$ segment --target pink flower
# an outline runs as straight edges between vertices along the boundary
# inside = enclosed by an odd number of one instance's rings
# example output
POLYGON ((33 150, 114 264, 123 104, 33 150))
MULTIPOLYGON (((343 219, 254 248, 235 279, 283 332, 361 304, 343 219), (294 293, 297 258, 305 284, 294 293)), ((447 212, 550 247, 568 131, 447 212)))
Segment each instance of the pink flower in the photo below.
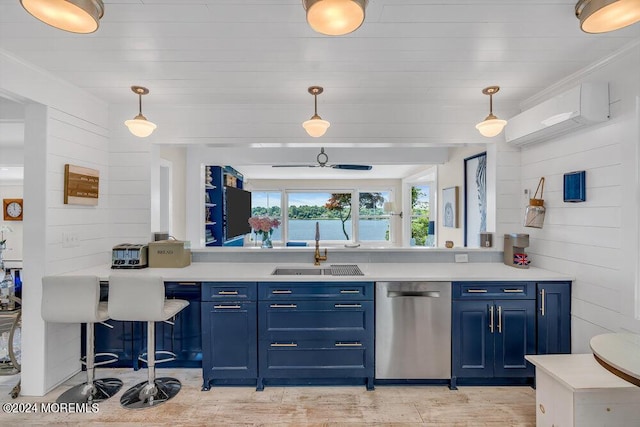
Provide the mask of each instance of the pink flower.
POLYGON ((271 219, 266 216, 254 216, 250 217, 248 221, 251 227, 255 232, 270 233, 272 232, 273 228, 278 228, 281 222, 277 219, 271 219))

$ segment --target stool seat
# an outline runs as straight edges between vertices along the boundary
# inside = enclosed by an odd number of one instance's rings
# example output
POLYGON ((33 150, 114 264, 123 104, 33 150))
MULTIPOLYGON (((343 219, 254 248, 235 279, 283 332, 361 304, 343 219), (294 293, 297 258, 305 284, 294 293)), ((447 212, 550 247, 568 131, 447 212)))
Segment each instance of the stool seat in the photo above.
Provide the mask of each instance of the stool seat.
POLYGON ((175 299, 167 299, 164 304, 163 310, 166 317, 162 320, 166 320, 174 316, 189 305, 189 303, 187 300, 175 299))
POLYGON ((86 365, 87 381, 68 390, 58 397, 57 403, 97 403, 107 399, 118 393, 123 384, 121 380, 114 378, 108 378, 94 379, 95 367, 116 361, 117 355, 110 353, 103 353, 96 355, 94 349, 94 324, 104 322, 109 319, 107 302, 100 302, 100 283, 97 276, 44 276, 42 280, 42 293, 41 316, 46 322, 55 323, 86 323, 86 356, 80 360, 82 364, 86 365), (113 359, 96 362, 96 356, 109 356, 113 359))
POLYGON ((155 378, 155 364, 175 359, 175 354, 165 351, 155 351, 155 321, 167 321, 189 305, 189 301, 177 299, 165 299, 164 280, 160 277, 124 274, 114 274, 109 277, 109 299, 108 310, 110 318, 126 321, 147 321, 147 359, 140 356, 139 360, 147 363, 148 379, 128 389, 122 396, 120 401, 122 406, 128 409, 140 409, 152 407, 164 403, 177 395, 181 388, 180 380, 171 377, 155 378), (173 357, 156 361, 156 354, 169 354, 173 357))

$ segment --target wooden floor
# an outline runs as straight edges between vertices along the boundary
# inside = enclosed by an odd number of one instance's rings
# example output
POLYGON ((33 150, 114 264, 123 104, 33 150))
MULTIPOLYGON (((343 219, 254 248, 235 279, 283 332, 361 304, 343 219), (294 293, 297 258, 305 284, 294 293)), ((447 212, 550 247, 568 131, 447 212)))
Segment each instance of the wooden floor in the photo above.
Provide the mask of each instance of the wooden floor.
MULTIPOLYGON (((444 386, 376 386, 375 391, 366 391, 365 387, 266 387, 264 391, 257 392, 251 387, 212 387, 210 391, 201 392, 201 372, 196 369, 157 369, 158 376, 174 376, 182 381, 182 390, 174 399, 158 407, 141 410, 127 410, 120 407, 118 399, 125 389, 145 379, 146 369, 136 372, 124 369, 103 369, 97 371, 97 377, 113 376, 122 379, 125 385, 116 397, 100 403, 98 413, 23 413, 17 414, 0 412, 0 423, 3 427, 42 425, 50 426, 97 425, 110 427, 136 425, 169 426, 227 426, 231 425, 262 426, 299 426, 354 425, 418 426, 535 426, 535 391, 529 387, 461 387, 455 392, 444 386)), ((83 381, 85 375, 79 374, 43 397, 20 397, 13 399, 8 395, 18 380, 18 376, 0 378, 0 403, 52 402, 66 389, 83 381)))

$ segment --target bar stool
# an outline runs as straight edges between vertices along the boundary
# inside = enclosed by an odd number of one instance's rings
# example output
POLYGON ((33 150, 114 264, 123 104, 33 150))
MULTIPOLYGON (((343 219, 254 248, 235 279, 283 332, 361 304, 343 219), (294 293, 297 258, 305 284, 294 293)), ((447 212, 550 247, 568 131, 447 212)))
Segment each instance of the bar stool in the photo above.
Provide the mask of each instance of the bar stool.
POLYGON ((101 353, 95 354, 94 341, 94 324, 104 322, 109 319, 106 302, 99 302, 100 294, 100 283, 97 276, 46 276, 41 279, 43 284, 41 315, 46 322, 59 323, 86 323, 86 355, 80 359, 81 363, 86 366, 87 381, 68 390, 58 397, 57 403, 96 403, 107 399, 118 393, 123 384, 121 380, 114 378, 108 378, 94 379, 95 367, 115 362, 118 358, 117 354, 109 353, 101 353), (111 358, 96 363, 96 358, 107 356, 111 358))
POLYGON ((177 299, 165 299, 165 289, 163 280, 159 277, 124 275, 109 276, 109 303, 108 308, 110 317, 115 320, 128 321, 147 321, 147 347, 146 360, 144 354, 139 357, 140 361, 148 364, 148 379, 128 389, 122 396, 120 401, 122 406, 129 409, 140 409, 159 405, 171 399, 180 391, 181 385, 179 380, 169 377, 155 378, 155 364, 175 360, 175 354, 168 351, 155 351, 155 322, 168 320, 189 305, 189 301, 177 299), (156 360, 156 354, 170 355, 162 359, 156 360))

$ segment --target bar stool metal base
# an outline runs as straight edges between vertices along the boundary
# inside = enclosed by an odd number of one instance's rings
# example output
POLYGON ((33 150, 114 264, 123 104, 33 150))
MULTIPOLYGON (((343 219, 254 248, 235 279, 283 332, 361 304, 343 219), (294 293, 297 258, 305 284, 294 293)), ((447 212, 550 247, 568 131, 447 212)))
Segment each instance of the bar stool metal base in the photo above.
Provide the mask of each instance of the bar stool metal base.
POLYGON ((171 399, 178 394, 181 388, 181 382, 175 378, 165 377, 154 379, 154 386, 147 381, 142 382, 128 389, 123 395, 120 400, 121 405, 125 408, 130 409, 143 409, 159 405, 171 399))
POLYGON ((123 385, 121 380, 114 378, 101 378, 93 381, 93 386, 85 382, 85 383, 75 386, 60 395, 56 401, 58 403, 99 403, 113 396, 119 392, 123 385))

